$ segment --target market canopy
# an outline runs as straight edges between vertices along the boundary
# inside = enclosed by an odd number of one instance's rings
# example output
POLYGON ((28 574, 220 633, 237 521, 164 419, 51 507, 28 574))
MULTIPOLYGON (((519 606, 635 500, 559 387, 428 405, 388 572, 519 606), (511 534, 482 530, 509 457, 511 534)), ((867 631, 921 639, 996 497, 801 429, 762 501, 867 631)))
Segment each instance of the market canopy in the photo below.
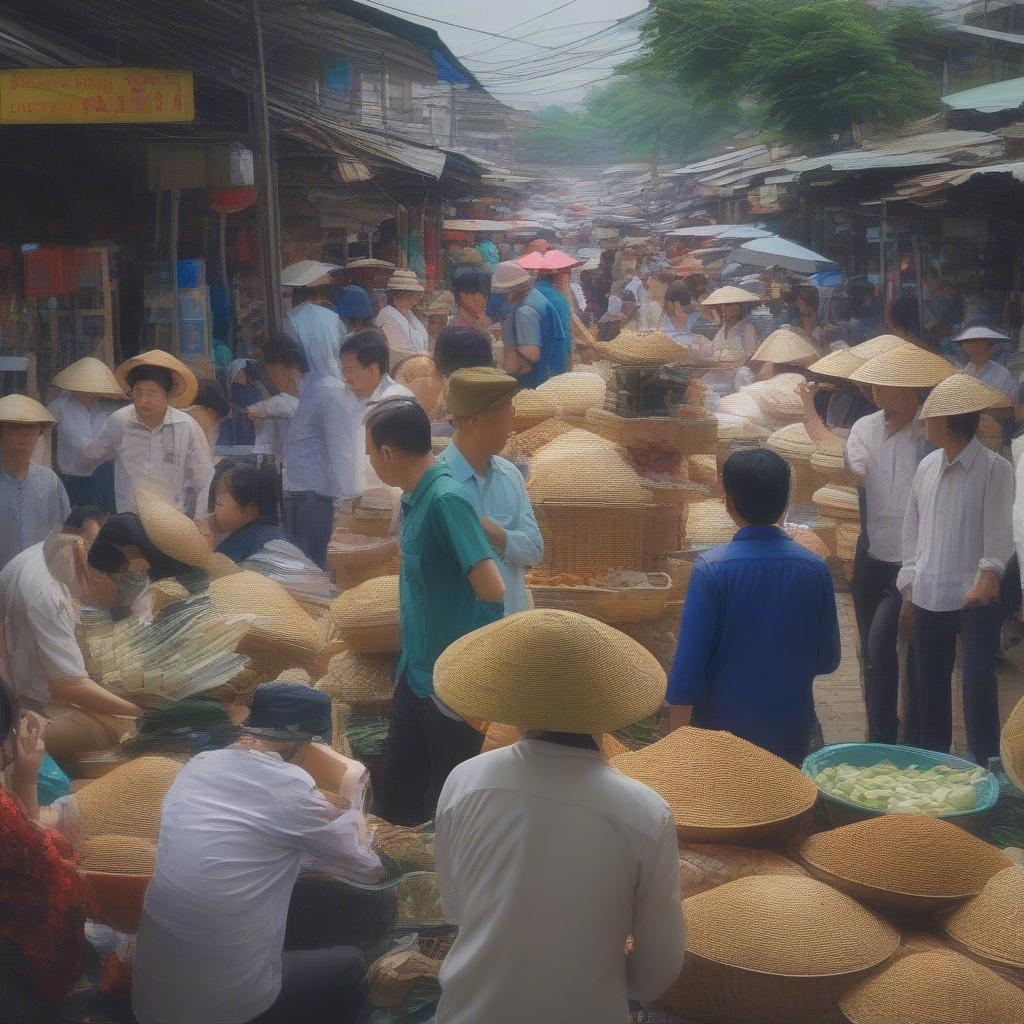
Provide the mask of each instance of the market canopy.
POLYGON ((716 241, 731 240, 749 240, 773 237, 776 233, 758 228, 752 225, 738 225, 727 230, 716 236, 716 241))
POLYGON ((695 226, 679 228, 668 231, 667 234, 674 237, 704 237, 713 238, 733 228, 738 227, 738 225, 726 224, 708 224, 710 225, 695 226))
POLYGON ((761 266, 774 266, 800 273, 813 273, 836 268, 835 262, 796 243, 780 237, 771 237, 747 242, 737 248, 732 255, 732 259, 742 264, 761 266))
POLYGON ((541 229, 543 225, 535 221, 509 221, 466 219, 453 219, 443 221, 443 230, 467 232, 507 232, 526 229, 541 229))
POLYGON ((947 95, 941 98, 944 104, 956 110, 971 110, 987 113, 996 113, 1009 110, 1015 110, 1024 104, 1024 78, 1015 78, 947 95))

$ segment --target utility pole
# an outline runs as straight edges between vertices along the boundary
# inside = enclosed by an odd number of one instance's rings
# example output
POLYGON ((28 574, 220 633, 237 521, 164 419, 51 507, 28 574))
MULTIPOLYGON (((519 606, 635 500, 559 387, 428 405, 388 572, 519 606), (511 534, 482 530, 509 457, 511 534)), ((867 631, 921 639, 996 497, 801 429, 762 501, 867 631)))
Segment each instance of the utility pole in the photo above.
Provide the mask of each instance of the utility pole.
POLYGON ((268 333, 280 331, 283 325, 278 196, 272 156, 272 145, 260 5, 260 0, 251 0, 251 22, 257 70, 257 111, 254 119, 259 135, 258 158, 258 209, 261 233, 262 266, 264 279, 266 328, 268 333))

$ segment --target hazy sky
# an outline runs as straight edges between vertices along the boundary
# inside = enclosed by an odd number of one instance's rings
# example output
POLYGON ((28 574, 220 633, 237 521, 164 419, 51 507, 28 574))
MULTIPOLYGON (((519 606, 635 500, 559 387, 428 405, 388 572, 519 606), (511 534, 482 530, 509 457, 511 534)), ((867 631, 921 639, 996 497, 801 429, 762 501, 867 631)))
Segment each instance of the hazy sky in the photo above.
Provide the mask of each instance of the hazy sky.
POLYGON ((362 0, 369 4, 432 27, 495 96, 512 105, 530 109, 556 102, 570 104, 581 99, 587 86, 607 78, 615 64, 627 57, 635 39, 635 33, 613 28, 614 22, 645 9, 647 0, 521 0, 513 5, 471 0, 362 0), (513 37, 521 43, 485 35, 471 29, 513 37), (463 27, 441 24, 440 19, 463 27))

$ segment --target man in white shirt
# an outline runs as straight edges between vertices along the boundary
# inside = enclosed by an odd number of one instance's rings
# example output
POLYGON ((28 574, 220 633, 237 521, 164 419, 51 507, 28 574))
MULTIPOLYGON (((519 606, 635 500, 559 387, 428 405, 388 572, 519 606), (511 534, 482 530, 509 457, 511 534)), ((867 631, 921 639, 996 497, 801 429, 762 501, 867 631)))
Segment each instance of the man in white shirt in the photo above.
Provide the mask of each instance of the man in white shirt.
POLYGON ((438 879, 447 920, 459 925, 458 937, 441 970, 437 1024, 516 1024, 549 1021, 619 1024, 627 1018, 627 999, 655 1000, 673 983, 682 965, 686 936, 680 900, 677 838, 672 814, 662 797, 607 766, 592 736, 621 728, 652 713, 664 699, 666 676, 655 658, 634 641, 606 625, 573 613, 547 609, 515 614, 460 638, 441 655, 434 670, 436 697, 460 716, 513 725, 526 733, 526 740, 464 761, 449 774, 437 807, 435 852, 438 879))
POLYGON ((395 382, 389 375, 390 357, 388 340, 383 331, 377 328, 370 328, 351 335, 341 346, 341 370, 348 392, 345 403, 345 418, 350 431, 346 444, 347 458, 341 469, 343 484, 342 498, 351 498, 360 495, 370 488, 383 487, 382 483, 370 464, 366 451, 366 436, 363 418, 369 406, 389 398, 402 397, 415 397, 409 389, 395 382))
POLYGON ((192 417, 176 408, 190 405, 198 389, 198 382, 186 366, 166 353, 154 351, 128 360, 114 372, 129 390, 132 404, 114 412, 95 438, 82 447, 83 458, 93 465, 115 458, 115 499, 118 512, 134 511, 134 493, 143 489, 156 493, 190 517, 207 508, 209 488, 214 470, 207 442, 200 426, 192 417))
POLYGON ((132 1008, 139 1024, 294 1024, 319 1021, 353 1023, 365 993, 365 967, 360 951, 348 947, 283 953, 288 907, 303 856, 312 856, 335 867, 357 884, 379 883, 383 866, 368 844, 361 809, 341 810, 318 791, 312 777, 297 764, 312 740, 330 741, 331 705, 327 695, 299 684, 271 683, 257 688, 241 740, 229 748, 199 754, 181 769, 163 804, 155 872, 147 892, 133 962, 132 1008))
POLYGON ((285 443, 288 423, 298 406, 302 378, 308 367, 302 347, 287 334, 272 335, 263 348, 262 359, 267 379, 277 393, 270 398, 246 407, 245 413, 256 425, 255 453, 264 456, 280 470, 283 465, 285 443))
POLYGON ((968 328, 954 339, 960 343, 967 355, 969 361, 963 372, 1002 392, 1012 405, 1017 402, 1020 382, 1008 368, 992 359, 992 355, 998 346, 1009 342, 1009 337, 1002 332, 983 326, 973 326, 968 328))
POLYGON ((981 410, 1006 403, 1004 395, 966 375, 956 373, 937 386, 921 409, 929 442, 938 449, 924 458, 915 476, 904 522, 902 541, 903 565, 897 580, 906 616, 912 617, 918 711, 921 725, 921 746, 946 753, 952 737, 951 679, 959 633, 963 646, 962 678, 966 732, 973 756, 982 765, 999 752, 999 716, 995 662, 998 654, 1002 617, 999 583, 1013 552, 1011 511, 1014 498, 1013 470, 1008 461, 984 446, 976 437, 981 410))

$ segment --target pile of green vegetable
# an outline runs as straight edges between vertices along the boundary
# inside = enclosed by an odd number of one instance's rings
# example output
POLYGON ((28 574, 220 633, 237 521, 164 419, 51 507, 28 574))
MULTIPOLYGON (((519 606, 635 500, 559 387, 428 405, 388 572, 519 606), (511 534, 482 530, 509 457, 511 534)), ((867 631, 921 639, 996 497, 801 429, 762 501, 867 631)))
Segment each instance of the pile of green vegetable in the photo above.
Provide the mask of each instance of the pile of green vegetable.
POLYGON ((986 773, 981 767, 964 770, 942 764, 926 769, 916 766, 901 769, 887 760, 865 768, 843 763, 823 769, 813 778, 819 788, 828 794, 873 810, 896 813, 920 813, 938 816, 972 810, 978 804, 975 784, 983 780, 986 773))

